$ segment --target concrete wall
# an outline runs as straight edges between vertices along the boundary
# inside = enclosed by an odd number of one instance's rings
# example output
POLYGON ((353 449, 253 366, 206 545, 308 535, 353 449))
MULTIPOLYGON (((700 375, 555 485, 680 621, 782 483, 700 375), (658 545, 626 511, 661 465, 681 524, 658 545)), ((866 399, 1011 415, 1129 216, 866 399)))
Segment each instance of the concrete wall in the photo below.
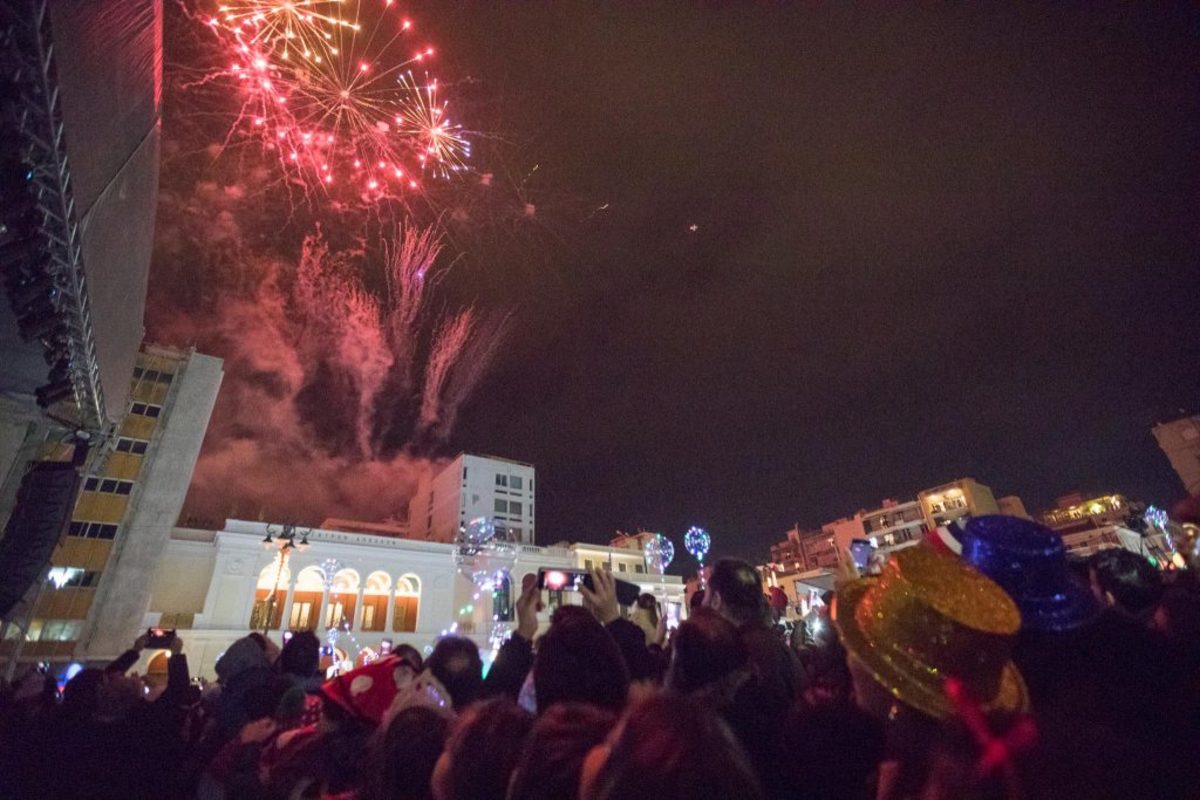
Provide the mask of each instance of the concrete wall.
POLYGON ((152 579, 183 504, 222 379, 222 359, 193 353, 176 374, 160 425, 150 445, 142 477, 135 490, 124 533, 117 541, 115 551, 105 572, 77 653, 91 660, 111 658, 122 652, 137 635, 150 602, 152 579))

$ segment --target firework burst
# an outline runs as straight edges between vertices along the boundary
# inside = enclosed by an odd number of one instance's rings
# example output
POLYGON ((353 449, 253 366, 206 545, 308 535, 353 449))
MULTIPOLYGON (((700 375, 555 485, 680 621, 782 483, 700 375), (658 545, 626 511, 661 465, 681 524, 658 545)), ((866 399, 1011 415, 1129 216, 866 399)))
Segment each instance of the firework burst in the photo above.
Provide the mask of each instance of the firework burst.
POLYGON ((435 48, 411 43, 412 22, 399 16, 389 0, 344 0, 340 2, 244 2, 226 4, 206 21, 229 56, 225 73, 239 92, 240 110, 231 138, 248 138, 276 156, 286 177, 309 191, 343 191, 370 200, 419 192, 426 178, 444 180, 464 169, 471 149, 461 127, 449 118, 447 102, 439 99, 437 79, 426 75, 418 82, 411 68, 432 58, 435 48))

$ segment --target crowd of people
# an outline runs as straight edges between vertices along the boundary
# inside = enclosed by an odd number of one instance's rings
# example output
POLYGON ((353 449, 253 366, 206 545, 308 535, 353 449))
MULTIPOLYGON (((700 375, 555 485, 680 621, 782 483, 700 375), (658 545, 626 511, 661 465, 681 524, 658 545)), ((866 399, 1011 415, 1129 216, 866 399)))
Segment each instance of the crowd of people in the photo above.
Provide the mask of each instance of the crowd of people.
POLYGON ((174 641, 166 685, 150 692, 126 671, 137 662, 144 640, 105 669, 84 669, 59 694, 53 681, 35 672, 0 691, 0 797, 415 800, 625 800, 629 798, 743 800, 763 798, 965 800, 1000 798, 1183 798, 1200 796, 1200 590, 1190 570, 1164 574, 1133 552, 1106 549, 1083 561, 1069 560, 1057 535, 1031 522, 1009 517, 978 517, 967 524, 958 554, 928 541, 896 552, 877 575, 859 577, 848 559, 828 602, 790 634, 773 617, 759 573, 744 561, 718 560, 679 628, 668 632, 650 597, 624 610, 609 572, 595 571, 579 605, 559 606, 539 636, 543 594, 528 580, 515 605, 515 629, 487 670, 473 641, 452 635, 438 640, 427 657, 409 646, 327 681, 319 674, 320 642, 314 634, 298 631, 280 649, 257 632, 234 642, 216 663, 217 683, 202 690, 190 680, 183 645, 174 641))

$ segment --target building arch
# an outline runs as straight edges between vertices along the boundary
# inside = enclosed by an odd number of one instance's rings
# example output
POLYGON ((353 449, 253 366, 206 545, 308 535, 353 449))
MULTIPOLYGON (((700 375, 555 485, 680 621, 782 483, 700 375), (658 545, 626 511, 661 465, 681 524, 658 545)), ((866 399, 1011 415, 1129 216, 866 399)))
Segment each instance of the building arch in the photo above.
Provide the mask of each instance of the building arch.
POLYGON ((382 632, 386 630, 388 609, 391 598, 392 581, 390 575, 386 571, 378 570, 369 574, 364 584, 360 625, 361 631, 382 632))
POLYGON ((343 568, 334 575, 330 585, 324 617, 325 627, 349 630, 355 617, 360 581, 359 573, 351 568, 343 568))
POLYGON ((405 573, 397 578, 394 605, 392 631, 414 633, 417 629, 420 607, 422 582, 419 576, 412 573, 405 573))

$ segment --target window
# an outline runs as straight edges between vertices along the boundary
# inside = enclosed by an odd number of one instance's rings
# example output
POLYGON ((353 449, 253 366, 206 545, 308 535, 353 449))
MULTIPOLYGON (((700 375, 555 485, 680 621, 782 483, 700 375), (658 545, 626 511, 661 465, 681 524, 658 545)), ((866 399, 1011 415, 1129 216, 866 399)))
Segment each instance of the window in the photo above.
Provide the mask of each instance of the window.
POLYGON ((644 565, 640 564, 635 564, 634 569, 635 573, 639 573, 640 574, 645 572, 644 565))
POLYGON ((131 404, 130 413, 132 414, 144 416, 152 418, 158 418, 162 410, 162 406, 138 402, 131 404))
POLYGON ((119 452, 131 453, 137 455, 144 455, 147 449, 148 443, 147 441, 122 437, 119 438, 115 449, 119 452))
POLYGON ((593 560, 589 559, 585 559, 585 568, 589 571, 593 569, 594 565, 593 560))
POLYGON ((118 528, 117 524, 80 521, 71 521, 68 535, 81 538, 92 538, 110 540, 115 538, 118 528))
POLYGON ((80 568, 70 567, 54 567, 49 570, 48 579, 57 590, 68 587, 78 587, 83 588, 95 586, 99 581, 100 573, 96 571, 86 571, 80 568))
POLYGON ((494 513, 507 513, 508 509, 508 501, 501 499, 494 499, 494 513))
POLYGON ((415 632, 417 628, 421 589, 420 580, 416 575, 402 575, 396 582, 392 628, 394 632, 415 632))
POLYGON ((310 622, 312 618, 313 606, 313 602, 298 602, 294 601, 291 610, 289 621, 289 629, 296 630, 311 630, 310 622))
POLYGON ((495 485, 498 487, 508 487, 508 476, 499 474, 495 475, 495 485))
POLYGON ((39 637, 41 641, 72 641, 78 638, 80 627, 80 622, 71 620, 48 620, 43 623, 39 637))
POLYGON ((133 481, 110 478, 101 478, 94 476, 90 476, 85 479, 83 487, 84 491, 89 491, 122 495, 128 495, 131 493, 134 483, 133 481))
POLYGON ((515 501, 509 501, 508 506, 508 513, 513 516, 522 516, 522 503, 515 501))
POLYGON ((625 573, 627 570, 627 565, 621 561, 618 565, 618 571, 621 573, 625 573))
POLYGON ((467 480, 468 474, 468 467, 464 465, 463 470, 462 478, 464 482, 467 480))
POLYGON ((509 476, 508 480, 509 482, 509 488, 516 490, 521 490, 523 487, 523 479, 519 476, 509 476))

